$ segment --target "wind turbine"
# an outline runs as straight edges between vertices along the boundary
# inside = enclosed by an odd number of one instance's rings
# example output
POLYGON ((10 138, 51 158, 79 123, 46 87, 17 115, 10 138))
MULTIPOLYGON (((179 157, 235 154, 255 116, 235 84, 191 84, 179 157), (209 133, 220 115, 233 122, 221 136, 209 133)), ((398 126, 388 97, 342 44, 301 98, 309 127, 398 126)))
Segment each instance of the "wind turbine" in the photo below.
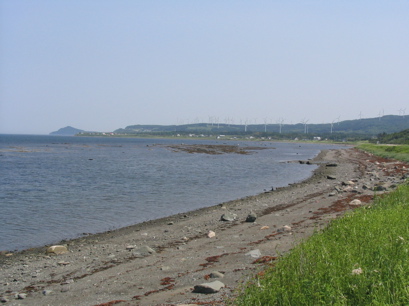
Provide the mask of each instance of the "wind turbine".
POLYGON ((308 131, 307 124, 309 120, 305 120, 304 118, 304 120, 300 122, 303 124, 304 124, 304 133, 308 133, 308 131))
POLYGON ((213 119, 212 116, 208 116, 208 118, 209 124, 213 125, 212 122, 213 119))
POLYGON ((359 120, 363 119, 362 118, 362 112, 360 112, 359 115, 359 120))
POLYGON ((264 132, 267 132, 267 118, 264 118, 264 123, 265 127, 264 132))
POLYGON ((226 123, 229 127, 231 125, 229 124, 233 121, 232 120, 230 117, 226 117, 228 118, 225 118, 225 125, 226 123))
POLYGON ((331 123, 331 135, 333 132, 333 128, 334 122, 337 120, 333 120, 331 123))
POLYGON ((378 117, 379 120, 380 122, 381 116, 385 115, 384 114, 384 110, 380 111, 379 110, 378 117))
POLYGON ((282 127, 284 123, 284 119, 283 118, 279 118, 277 121, 277 124, 279 124, 279 132, 281 135, 282 129, 282 127))

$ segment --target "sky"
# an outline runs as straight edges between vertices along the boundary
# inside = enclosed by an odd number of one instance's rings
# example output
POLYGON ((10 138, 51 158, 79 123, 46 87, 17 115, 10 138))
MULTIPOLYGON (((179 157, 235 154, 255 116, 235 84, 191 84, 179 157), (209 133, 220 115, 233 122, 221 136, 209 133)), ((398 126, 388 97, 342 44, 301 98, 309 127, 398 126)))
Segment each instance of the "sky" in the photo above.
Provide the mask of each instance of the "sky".
POLYGON ((88 131, 109 131, 135 124, 155 124, 166 125, 208 122, 243 124, 284 123, 329 123, 335 120, 348 120, 409 112, 409 1, 380 1, 248 0, 215 0, 203 1, 181 0, 0 0, 0 134, 46 134, 68 125, 88 131))

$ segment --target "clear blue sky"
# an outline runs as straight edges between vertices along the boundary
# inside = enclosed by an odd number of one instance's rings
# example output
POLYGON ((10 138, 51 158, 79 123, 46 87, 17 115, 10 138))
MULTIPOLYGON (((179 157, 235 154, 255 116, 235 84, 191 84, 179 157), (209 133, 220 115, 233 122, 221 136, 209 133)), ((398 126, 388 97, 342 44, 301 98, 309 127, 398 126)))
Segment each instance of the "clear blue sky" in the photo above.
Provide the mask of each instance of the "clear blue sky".
POLYGON ((177 0, 112 1, 96 0, 0 0, 0 133, 46 134, 68 125, 85 130, 108 131, 134 124, 174 124, 200 122, 212 120, 257 123, 276 122, 281 117, 285 123, 297 123, 307 119, 311 123, 331 122, 339 117, 343 120, 376 117, 380 114, 398 114, 404 107, 409 115, 409 1, 308 1, 211 0, 207 1, 177 0))

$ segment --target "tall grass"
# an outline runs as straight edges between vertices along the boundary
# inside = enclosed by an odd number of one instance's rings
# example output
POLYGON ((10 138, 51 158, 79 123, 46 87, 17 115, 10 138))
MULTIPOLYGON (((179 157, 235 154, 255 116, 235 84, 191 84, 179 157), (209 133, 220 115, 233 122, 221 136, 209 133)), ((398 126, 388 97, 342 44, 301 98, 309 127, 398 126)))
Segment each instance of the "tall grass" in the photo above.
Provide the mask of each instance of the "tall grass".
POLYGON ((365 143, 366 144, 362 144, 358 145, 358 148, 372 153, 379 156, 387 158, 391 158, 409 162, 409 145, 380 145, 365 143))
POLYGON ((341 218, 335 220, 323 231, 315 234, 305 242, 297 246, 286 256, 277 261, 276 265, 268 269, 264 276, 255 278, 243 288, 239 296, 232 304, 237 305, 409 305, 409 184, 403 184, 395 191, 382 197, 377 197, 371 205, 357 209, 341 218))

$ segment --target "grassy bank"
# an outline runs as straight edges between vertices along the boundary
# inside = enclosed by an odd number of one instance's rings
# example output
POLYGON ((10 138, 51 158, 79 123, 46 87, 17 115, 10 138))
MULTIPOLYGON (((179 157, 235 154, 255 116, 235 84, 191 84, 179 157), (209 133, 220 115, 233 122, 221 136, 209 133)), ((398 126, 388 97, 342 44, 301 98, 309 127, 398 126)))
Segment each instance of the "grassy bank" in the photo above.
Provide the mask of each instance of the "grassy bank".
POLYGON ((365 143, 367 144, 359 144, 358 148, 369 152, 379 156, 387 158, 391 158, 401 160, 408 162, 409 162, 409 145, 380 145, 365 143))
POLYGON ((332 221, 326 229, 314 235, 305 242, 295 247, 290 253, 279 260, 262 275, 258 276, 245 287, 238 299, 232 303, 236 305, 409 305, 409 184, 399 186, 397 190, 384 196, 375 198, 373 204, 357 209, 341 218, 332 221))

